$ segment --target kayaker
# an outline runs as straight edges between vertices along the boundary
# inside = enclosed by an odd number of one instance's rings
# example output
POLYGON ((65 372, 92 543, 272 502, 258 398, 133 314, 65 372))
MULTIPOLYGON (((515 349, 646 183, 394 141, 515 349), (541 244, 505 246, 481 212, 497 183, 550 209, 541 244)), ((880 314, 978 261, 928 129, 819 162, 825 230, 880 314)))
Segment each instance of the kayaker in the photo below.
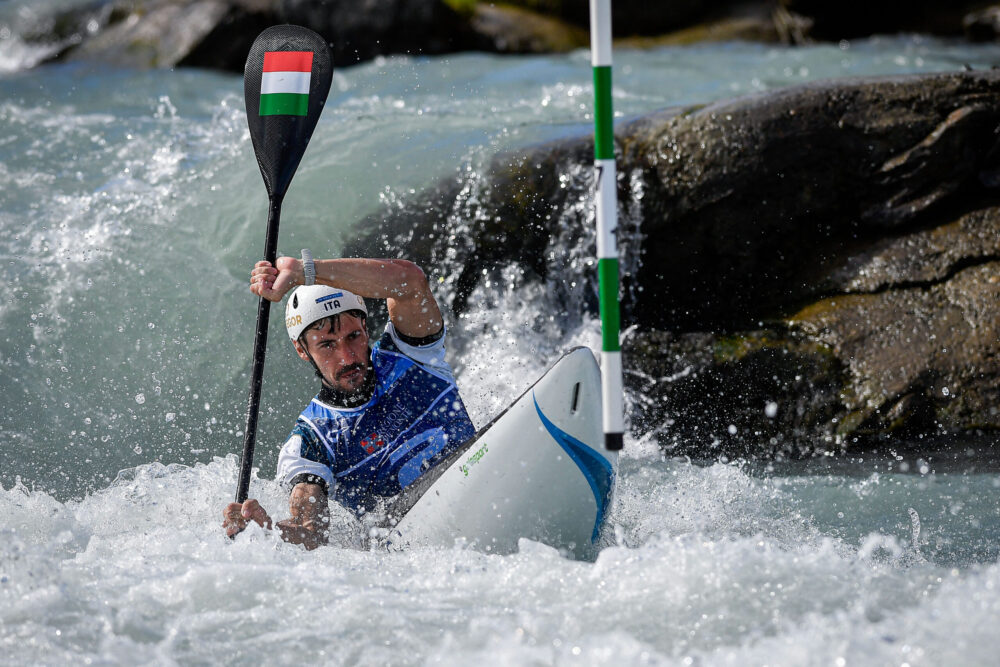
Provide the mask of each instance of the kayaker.
MULTIPOLYGON (((305 250, 302 259, 281 256, 274 264, 259 261, 251 271, 250 292, 278 303, 294 287, 286 305, 286 329, 298 355, 311 364, 323 383, 318 394, 301 413, 279 454, 276 479, 290 488, 290 518, 276 523, 284 540, 314 548, 326 542, 330 496, 359 516, 372 509, 379 499, 395 496, 476 433, 444 356, 445 328, 442 315, 421 268, 407 260, 342 258, 312 261, 305 250), (385 299, 390 319, 376 344, 370 346, 366 325, 368 311, 363 298, 385 299)), ((256 499, 228 504, 224 510, 224 527, 231 538, 253 521, 269 529, 273 521, 256 499)))

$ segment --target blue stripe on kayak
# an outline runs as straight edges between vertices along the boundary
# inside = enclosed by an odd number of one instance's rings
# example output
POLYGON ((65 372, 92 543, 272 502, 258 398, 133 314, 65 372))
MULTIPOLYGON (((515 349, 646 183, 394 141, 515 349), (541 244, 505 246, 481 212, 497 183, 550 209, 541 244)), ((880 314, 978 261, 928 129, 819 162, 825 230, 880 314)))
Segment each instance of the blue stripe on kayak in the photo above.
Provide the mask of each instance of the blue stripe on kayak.
POLYGON ((592 541, 597 539, 605 511, 609 503, 614 481, 614 471, 607 459, 587 445, 560 429, 544 415, 539 406, 533 392, 533 399, 537 414, 550 434, 576 464, 588 482, 595 498, 597 511, 592 541))
MULTIPOLYGON (((448 443, 448 439, 444 432, 444 428, 433 429, 433 436, 428 438, 427 433, 423 433, 404 444, 399 448, 407 453, 417 445, 426 445, 423 450, 418 452, 412 459, 401 466, 397 474, 397 478, 401 488, 406 488, 422 475, 425 471, 423 465, 426 461, 441 452, 448 443)), ((398 460, 394 451, 393 461, 398 460)))

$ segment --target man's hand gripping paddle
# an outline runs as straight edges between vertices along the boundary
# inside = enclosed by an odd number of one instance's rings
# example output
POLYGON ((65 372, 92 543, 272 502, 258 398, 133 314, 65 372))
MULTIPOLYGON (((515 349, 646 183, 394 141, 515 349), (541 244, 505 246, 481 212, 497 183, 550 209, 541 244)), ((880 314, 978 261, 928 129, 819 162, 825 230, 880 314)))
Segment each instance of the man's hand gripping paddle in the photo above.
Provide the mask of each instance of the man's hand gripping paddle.
MULTIPOLYGON (((332 59, 326 42, 313 31, 298 26, 282 25, 269 28, 260 34, 252 45, 246 62, 244 81, 247 119, 255 153, 269 198, 269 207, 264 260, 275 263, 280 212, 282 201, 324 107, 332 79, 332 59)), ((247 498, 254 451, 268 329, 270 302, 260 297, 258 307, 251 382, 236 502, 243 503, 247 498)))

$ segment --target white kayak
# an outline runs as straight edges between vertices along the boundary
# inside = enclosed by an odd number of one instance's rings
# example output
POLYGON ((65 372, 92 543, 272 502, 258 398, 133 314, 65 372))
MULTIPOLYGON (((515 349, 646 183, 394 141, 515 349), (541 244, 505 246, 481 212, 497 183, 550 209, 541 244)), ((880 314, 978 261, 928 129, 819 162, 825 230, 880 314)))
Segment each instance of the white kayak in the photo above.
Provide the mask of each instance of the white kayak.
POLYGON ((600 370, 590 349, 581 347, 564 354, 536 383, 470 441, 406 490, 390 509, 390 515, 402 516, 386 537, 386 546, 393 551, 413 546, 450 546, 459 540, 490 553, 515 553, 520 537, 581 553, 596 539, 604 516, 610 506, 618 455, 603 448, 600 370))

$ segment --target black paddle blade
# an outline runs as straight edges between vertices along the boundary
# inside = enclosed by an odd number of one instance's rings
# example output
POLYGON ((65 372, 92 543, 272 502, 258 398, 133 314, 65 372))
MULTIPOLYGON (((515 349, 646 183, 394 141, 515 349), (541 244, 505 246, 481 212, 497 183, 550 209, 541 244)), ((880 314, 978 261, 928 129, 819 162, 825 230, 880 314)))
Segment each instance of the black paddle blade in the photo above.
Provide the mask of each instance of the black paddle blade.
POLYGON ((325 104, 332 79, 332 60, 328 46, 321 36, 306 28, 290 25, 281 25, 269 28, 262 32, 253 43, 245 65, 244 84, 247 119, 255 153, 269 197, 283 198, 302 157, 325 104))

